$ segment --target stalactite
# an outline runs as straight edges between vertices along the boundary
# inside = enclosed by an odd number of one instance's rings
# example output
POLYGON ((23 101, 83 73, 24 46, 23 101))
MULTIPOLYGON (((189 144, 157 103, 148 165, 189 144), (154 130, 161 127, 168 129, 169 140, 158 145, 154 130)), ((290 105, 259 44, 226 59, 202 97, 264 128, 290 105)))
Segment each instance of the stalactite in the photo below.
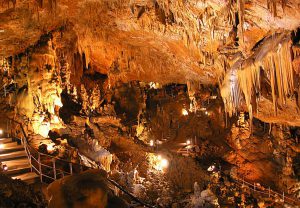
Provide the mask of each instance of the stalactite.
POLYGON ((259 78, 260 72, 259 67, 257 67, 253 64, 249 66, 250 67, 246 70, 239 70, 238 73, 239 86, 241 89, 245 97, 246 104, 249 108, 251 104, 251 99, 252 95, 255 90, 253 89, 255 88, 259 90, 260 86, 259 87, 260 81, 260 76, 259 78))
POLYGON ((239 28, 241 32, 241 36, 243 37, 239 37, 243 40, 241 41, 244 42, 244 28, 245 16, 244 18, 245 14, 245 0, 237 0, 238 7, 239 23, 239 28))
POLYGON ((294 59, 300 56, 300 47, 296 46, 295 45, 292 49, 293 53, 293 59, 294 59))
POLYGON ((285 11, 286 5, 287 7, 288 0, 281 0, 281 3, 283 11, 285 11))
MULTIPOLYGON (((254 55, 245 61, 237 61, 227 73, 224 79, 221 89, 221 93, 227 113, 231 116, 235 113, 242 104, 244 98, 250 115, 250 121, 252 117, 253 106, 252 99, 254 95, 258 102, 257 96, 259 96, 261 79, 260 76, 261 68, 268 76, 270 81, 274 110, 275 114, 279 105, 280 107, 286 104, 287 97, 292 94, 294 90, 292 61, 291 52, 291 47, 292 43, 289 35, 281 34, 282 35, 277 35, 268 39, 254 55)), ((255 106, 259 106, 257 102, 255 106)))
POLYGON ((55 0, 48 0, 48 3, 49 9, 52 13, 54 11, 55 12, 57 5, 57 1, 55 0))
POLYGON ((291 41, 287 40, 285 40, 285 42, 279 44, 278 49, 275 53, 275 51, 269 53, 262 63, 265 70, 272 71, 271 75, 271 79, 275 82, 270 84, 274 85, 274 89, 276 85, 276 91, 279 95, 275 95, 275 92, 273 92, 272 91, 274 107, 276 100, 276 96, 278 96, 278 99, 281 105, 285 104, 287 95, 291 94, 293 91, 294 86, 293 81, 293 73, 291 53, 290 51, 291 45, 291 41))
MULTIPOLYGON (((276 0, 267 0, 267 7, 274 17, 278 16, 277 15, 277 9, 276 0)), ((284 0, 282 0, 282 2, 286 1, 284 0)), ((283 6, 284 3, 282 3, 283 6)))
POLYGON ((37 2, 39 7, 42 8, 43 8, 43 0, 36 0, 36 2, 37 2))
POLYGON ((256 92, 260 92, 260 66, 269 74, 271 87, 274 110, 276 112, 278 104, 282 106, 286 103, 287 96, 293 92, 294 85, 293 84, 293 75, 292 62, 290 50, 291 46, 291 41, 284 39, 278 46, 276 51, 272 50, 268 52, 266 56, 259 62, 253 63, 241 70, 238 70, 238 74, 239 86, 243 92, 248 109, 252 108, 251 101, 252 96, 256 96, 256 92))

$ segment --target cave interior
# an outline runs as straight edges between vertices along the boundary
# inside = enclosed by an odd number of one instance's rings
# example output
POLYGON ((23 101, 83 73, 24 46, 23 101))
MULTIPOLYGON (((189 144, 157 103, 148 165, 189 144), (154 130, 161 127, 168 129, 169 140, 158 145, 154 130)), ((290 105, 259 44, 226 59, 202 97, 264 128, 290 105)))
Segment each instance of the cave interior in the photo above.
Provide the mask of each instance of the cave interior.
POLYGON ((0 207, 47 207, 52 208, 93 207, 102 208, 143 207, 190 208, 213 207, 300 207, 300 201, 300 27, 300 0, 72 0, 0 0, 0 155, 0 207))

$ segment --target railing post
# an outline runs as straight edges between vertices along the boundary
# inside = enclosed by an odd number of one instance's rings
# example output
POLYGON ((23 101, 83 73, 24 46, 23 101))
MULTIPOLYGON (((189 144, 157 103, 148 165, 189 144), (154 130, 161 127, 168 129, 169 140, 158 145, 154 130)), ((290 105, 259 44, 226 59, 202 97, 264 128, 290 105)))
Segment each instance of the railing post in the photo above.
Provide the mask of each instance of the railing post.
POLYGON ((39 152, 38 153, 38 164, 40 177, 41 184, 43 182, 42 179, 43 181, 42 176, 42 171, 41 160, 41 156, 39 152))
POLYGON ((80 158, 79 163, 80 161, 80 173, 83 172, 82 162, 80 158))
POLYGON ((70 175, 73 175, 73 170, 72 163, 69 163, 70 175))
POLYGON ((285 200, 285 193, 283 191, 283 203, 285 200))
POLYGON ((271 197, 271 193, 270 186, 268 190, 269 192, 269 199, 271 197))
POLYGON ((33 156, 29 155, 29 160, 31 172, 33 172, 32 162, 32 158, 31 157, 33 156))
POLYGON ((54 180, 58 179, 57 178, 56 171, 55 161, 55 158, 52 159, 53 164, 53 168, 54 180))
POLYGON ((6 127, 6 132, 8 137, 9 137, 8 130, 8 119, 6 123, 7 124, 6 127))
POLYGON ((255 190, 255 181, 254 183, 254 192, 255 190))

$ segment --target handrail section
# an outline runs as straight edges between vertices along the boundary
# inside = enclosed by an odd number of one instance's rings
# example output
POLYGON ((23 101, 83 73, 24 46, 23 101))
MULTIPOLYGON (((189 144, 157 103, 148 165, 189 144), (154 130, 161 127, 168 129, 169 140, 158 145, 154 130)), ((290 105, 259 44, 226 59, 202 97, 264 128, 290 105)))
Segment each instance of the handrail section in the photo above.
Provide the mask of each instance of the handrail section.
POLYGON ((282 198, 282 202, 286 202, 293 205, 300 205, 300 201, 296 199, 294 199, 288 196, 286 196, 284 192, 280 193, 276 192, 269 188, 264 188, 266 187, 259 185, 255 185, 258 184, 254 182, 253 184, 248 182, 244 180, 244 176, 242 179, 238 176, 234 179, 234 181, 243 186, 246 186, 253 191, 262 194, 269 196, 267 197, 272 197, 276 198, 280 197, 281 200, 282 198))
MULTIPOLYGON (((28 144, 28 138, 22 124, 21 123, 10 118, 8 119, 19 125, 21 129, 23 135, 20 139, 25 149, 26 154, 30 163, 31 171, 39 174, 41 183, 46 182, 53 180, 54 181, 67 175, 72 175, 75 173, 81 172, 84 170, 90 169, 91 168, 84 165, 65 160, 46 154, 40 152, 35 149, 28 144), (64 165, 68 164, 68 171, 62 168, 57 167, 56 161, 62 162, 64 165), (45 159, 48 163, 47 164, 43 163, 42 157, 45 157, 45 159), (79 171, 74 168, 76 165, 79 169, 79 171), (48 173, 44 170, 48 168, 48 173), (42 179, 45 177, 46 181, 42 179), (32 164, 36 163, 37 165, 32 164)), ((283 201, 291 204, 298 205, 300 204, 299 200, 296 200, 290 197, 286 196, 284 192, 282 194, 274 191, 269 188, 265 191, 267 189, 262 186, 258 186, 254 184, 250 183, 240 178, 233 179, 242 186, 246 186, 255 192, 267 195, 275 198, 279 196, 283 201)), ((129 196, 132 200, 146 207, 155 208, 155 207, 144 202, 139 199, 129 192, 116 182, 114 180, 107 178, 108 182, 112 184, 112 185, 120 190, 125 194, 129 196)))
MULTIPOLYGON (((40 152, 34 148, 30 146, 28 142, 28 138, 24 129, 22 123, 14 120, 15 119, 7 118, 10 120, 20 126, 23 136, 20 137, 21 142, 23 145, 31 167, 31 172, 35 172, 39 175, 41 183, 51 182, 68 175, 72 175, 75 173, 79 173, 85 170, 91 169, 92 168, 80 164, 65 160, 46 154, 40 152), (56 166, 59 165, 58 161, 62 167, 56 166), (64 169, 67 165, 68 170, 64 169)), ((124 194, 129 196, 132 200, 145 207, 151 208, 155 208, 155 206, 150 205, 142 201, 136 197, 112 179, 107 178, 108 182, 118 189, 122 191, 124 194)), ((100 169, 99 165, 97 168, 100 169)))

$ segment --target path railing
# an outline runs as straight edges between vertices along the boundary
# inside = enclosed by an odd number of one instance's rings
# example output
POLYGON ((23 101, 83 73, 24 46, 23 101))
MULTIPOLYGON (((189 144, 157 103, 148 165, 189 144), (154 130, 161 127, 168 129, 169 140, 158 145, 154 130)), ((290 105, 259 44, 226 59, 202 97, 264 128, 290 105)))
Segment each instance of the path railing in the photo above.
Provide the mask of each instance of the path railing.
POLYGON ((250 183, 244 180, 244 177, 241 178, 238 176, 233 180, 237 183, 243 186, 243 187, 247 187, 251 190, 257 193, 262 194, 270 198, 270 197, 274 197, 276 199, 281 200, 281 202, 286 203, 293 205, 300 205, 300 201, 297 199, 286 195, 285 192, 279 193, 269 188, 271 187, 266 188, 263 186, 257 183, 250 183))
MULTIPOLYGON (((75 174, 92 168, 80 164, 65 160, 46 154, 40 152, 34 148, 30 146, 28 142, 28 138, 22 124, 12 119, 8 118, 10 120, 18 126, 19 126, 21 130, 21 134, 20 139, 25 149, 28 159, 30 163, 31 171, 38 174, 42 183, 49 183, 66 176, 75 174)), ((144 207, 155 208, 155 206, 150 205, 144 202, 136 197, 124 188, 119 184, 113 180, 107 177, 108 182, 116 189, 118 189, 126 195, 133 201, 143 206, 144 207)))

